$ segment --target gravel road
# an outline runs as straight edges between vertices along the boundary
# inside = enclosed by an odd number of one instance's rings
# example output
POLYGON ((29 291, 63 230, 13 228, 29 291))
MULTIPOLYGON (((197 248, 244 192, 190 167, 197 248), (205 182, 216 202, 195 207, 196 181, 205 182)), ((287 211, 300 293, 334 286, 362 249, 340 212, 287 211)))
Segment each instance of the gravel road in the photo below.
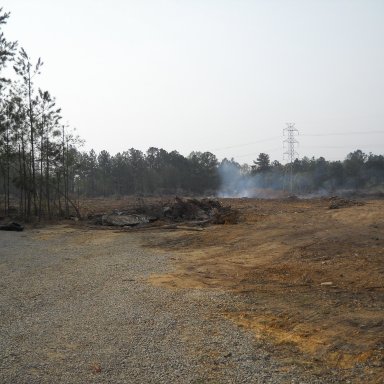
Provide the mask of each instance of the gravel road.
POLYGON ((212 290, 171 290, 152 286, 145 280, 150 274, 170 271, 172 255, 158 254, 141 246, 142 239, 140 233, 118 233, 57 226, 43 229, 34 229, 19 233, 1 231, 0 239, 0 382, 12 384, 21 383, 293 383, 318 383, 333 382, 332 378, 320 378, 305 373, 302 367, 279 360, 249 332, 242 329, 223 317, 221 313, 236 307, 236 297, 228 293, 212 290))

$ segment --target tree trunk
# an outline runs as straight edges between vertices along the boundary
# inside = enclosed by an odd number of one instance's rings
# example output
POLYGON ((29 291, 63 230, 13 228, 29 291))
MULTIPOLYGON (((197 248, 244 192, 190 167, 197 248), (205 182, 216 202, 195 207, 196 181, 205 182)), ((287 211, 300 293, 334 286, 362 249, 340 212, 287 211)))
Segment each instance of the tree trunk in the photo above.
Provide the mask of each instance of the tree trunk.
POLYGON ((50 186, 49 169, 50 165, 49 160, 49 149, 48 151, 49 145, 49 140, 48 135, 47 133, 46 140, 46 191, 47 207, 48 215, 49 219, 51 219, 51 215, 50 198, 50 186))
POLYGON ((32 189, 34 208, 34 214, 37 215, 37 201, 36 203, 37 197, 36 184, 35 161, 34 138, 34 123, 33 119, 32 98, 32 87, 31 80, 30 69, 28 69, 28 92, 29 110, 30 130, 31 152, 31 159, 32 181, 32 189))
POLYGON ((42 134, 40 141, 40 174, 39 193, 39 212, 38 217, 39 215, 39 222, 41 219, 42 214, 42 210, 43 190, 43 136, 42 134))
POLYGON ((18 145, 18 150, 19 168, 20 187, 19 206, 19 210, 22 216, 23 216, 24 209, 23 198, 23 186, 22 182, 23 178, 22 161, 22 155, 20 143, 18 145))

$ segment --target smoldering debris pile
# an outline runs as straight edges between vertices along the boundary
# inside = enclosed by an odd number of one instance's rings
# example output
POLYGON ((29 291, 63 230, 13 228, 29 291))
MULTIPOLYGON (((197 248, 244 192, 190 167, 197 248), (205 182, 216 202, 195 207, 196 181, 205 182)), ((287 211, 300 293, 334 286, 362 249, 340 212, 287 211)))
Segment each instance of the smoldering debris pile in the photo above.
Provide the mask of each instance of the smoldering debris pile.
POLYGON ((365 204, 364 202, 353 200, 341 198, 337 196, 336 196, 329 198, 330 203, 329 205, 329 209, 337 209, 356 206, 361 206, 365 204))
POLYGON ((111 213, 97 214, 89 217, 93 224, 105 226, 132 227, 147 227, 173 224, 177 226, 182 224, 191 227, 200 227, 212 224, 234 224, 238 222, 239 218, 239 214, 237 210, 233 209, 229 206, 223 206, 220 201, 213 199, 183 199, 176 197, 173 201, 161 202, 154 204, 145 204, 144 200, 140 199, 137 205, 126 210, 116 211, 111 213))

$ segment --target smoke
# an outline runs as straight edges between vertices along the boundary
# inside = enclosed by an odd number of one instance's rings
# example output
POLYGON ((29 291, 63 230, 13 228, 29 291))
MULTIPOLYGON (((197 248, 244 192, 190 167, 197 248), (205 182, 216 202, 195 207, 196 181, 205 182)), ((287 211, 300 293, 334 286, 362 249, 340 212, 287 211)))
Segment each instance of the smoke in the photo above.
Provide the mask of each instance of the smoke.
POLYGON ((382 195, 384 192, 383 178, 384 172, 378 175, 371 173, 368 178, 372 182, 359 185, 357 177, 344 177, 343 179, 331 177, 325 174, 320 174, 316 172, 294 172, 292 182, 292 189, 291 191, 290 175, 282 168, 272 168, 268 171, 252 174, 248 170, 244 170, 239 164, 232 162, 225 162, 219 166, 218 171, 220 178, 220 187, 218 193, 218 197, 229 198, 283 198, 293 194, 301 198, 317 198, 333 195, 348 196, 356 194, 361 195, 382 195))
POLYGON ((230 163, 226 163, 221 165, 218 170, 220 178, 220 189, 218 193, 219 197, 254 197, 250 196, 250 192, 254 186, 253 185, 253 180, 245 175, 242 174, 240 169, 234 164, 230 163))
POLYGON ((221 164, 218 170, 220 178, 220 188, 218 194, 219 197, 226 198, 264 198, 262 199, 281 197, 285 194, 283 191, 283 182, 281 175, 276 172, 269 172, 261 174, 250 175, 249 173, 245 172, 235 163, 227 162, 228 163, 221 164))

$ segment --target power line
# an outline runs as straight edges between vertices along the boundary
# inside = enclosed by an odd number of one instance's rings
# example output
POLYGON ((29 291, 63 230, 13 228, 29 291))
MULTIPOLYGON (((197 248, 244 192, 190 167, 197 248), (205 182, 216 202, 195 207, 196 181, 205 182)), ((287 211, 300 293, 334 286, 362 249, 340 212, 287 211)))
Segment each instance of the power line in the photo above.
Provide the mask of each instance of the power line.
MULTIPOLYGON (((376 134, 384 134, 384 131, 383 131, 377 130, 379 131, 363 131, 341 132, 332 133, 306 134, 302 134, 299 136, 306 137, 320 137, 325 136, 323 137, 332 136, 355 135, 360 135, 365 134, 363 135, 376 134)), ((280 136, 274 136, 276 137, 272 137, 265 139, 239 144, 223 147, 221 147, 213 149, 213 151, 219 151, 223 150, 243 147, 252 145, 280 139, 280 136)))
POLYGON ((303 134, 302 136, 318 137, 321 136, 335 136, 352 135, 356 135, 365 134, 363 135, 370 134, 384 134, 384 131, 355 131, 353 132, 342 132, 323 134, 325 133, 315 134, 303 134))
POLYGON ((293 162, 296 157, 298 157, 298 154, 295 149, 295 145, 299 142, 295 139, 295 135, 300 133, 299 132, 297 128, 295 128, 295 123, 286 123, 287 127, 283 130, 283 134, 284 136, 287 132, 287 137, 288 138, 283 141, 283 149, 285 144, 287 144, 287 150, 283 153, 283 158, 287 155, 290 165, 290 191, 292 194, 293 188, 293 162))
POLYGON ((229 149, 241 147, 243 147, 255 144, 266 142, 279 139, 281 137, 277 136, 274 136, 276 137, 273 137, 261 140, 250 142, 242 144, 235 145, 213 149, 215 151, 217 151, 229 149))
POLYGON ((287 144, 287 149, 282 156, 285 157, 284 155, 287 155, 289 163, 291 163, 292 164, 295 158, 299 156, 295 149, 295 145, 299 142, 295 139, 295 135, 300 133, 299 132, 297 128, 295 128, 295 123, 286 123, 287 126, 283 131, 284 136, 287 132, 287 137, 288 138, 283 141, 283 149, 285 144, 287 144))
MULTIPOLYGON (((236 156, 236 158, 238 158, 250 156, 255 156, 260 154, 260 152, 251 152, 253 153, 249 153, 236 156)), ((281 146, 278 146, 280 147, 276 147, 267 149, 264 150, 264 153, 273 152, 271 151, 281 150, 281 146)))
MULTIPOLYGON (((325 146, 327 145, 321 146, 323 145, 317 146, 311 146, 303 145, 300 147, 304 149, 308 148, 312 148, 327 149, 336 149, 349 148, 352 146, 350 145, 332 146, 325 146)), ((359 147, 383 147, 383 145, 381 144, 361 144, 361 143, 357 146, 359 147)), ((363 148, 359 148, 361 149, 363 148)))

